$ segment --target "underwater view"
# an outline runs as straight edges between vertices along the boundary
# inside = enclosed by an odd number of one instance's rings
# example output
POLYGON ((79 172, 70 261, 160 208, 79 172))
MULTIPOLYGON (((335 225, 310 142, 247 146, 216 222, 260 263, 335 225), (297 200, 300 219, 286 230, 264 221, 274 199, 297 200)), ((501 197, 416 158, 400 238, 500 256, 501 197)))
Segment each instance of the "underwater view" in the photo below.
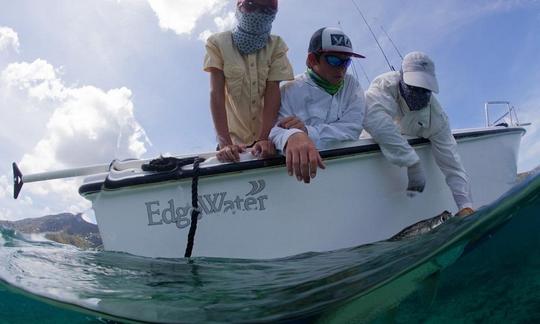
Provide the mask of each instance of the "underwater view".
POLYGON ((540 0, 363 1, 203 0, 72 1, 0 0, 0 324, 143 323, 377 323, 540 323, 540 59, 540 0))
POLYGON ((540 176, 536 175, 518 185, 500 199, 467 218, 451 218, 431 231, 347 249, 323 253, 308 253, 287 258, 261 261, 211 258, 173 259, 152 259, 125 254, 82 249, 49 241, 38 235, 27 235, 2 227, 0 242, 0 323, 97 323, 102 322, 219 323, 242 322, 326 323, 394 322, 399 323, 484 322, 535 322, 540 320, 540 237, 537 233, 540 228, 540 176))

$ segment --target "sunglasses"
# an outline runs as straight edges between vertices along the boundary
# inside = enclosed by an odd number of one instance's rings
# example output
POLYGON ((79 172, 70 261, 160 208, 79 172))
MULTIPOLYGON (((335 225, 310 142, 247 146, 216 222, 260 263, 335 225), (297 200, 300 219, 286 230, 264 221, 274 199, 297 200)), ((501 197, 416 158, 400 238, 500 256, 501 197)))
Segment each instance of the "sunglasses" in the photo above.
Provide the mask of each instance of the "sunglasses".
POLYGON ((257 3, 254 1, 245 1, 239 6, 243 9, 248 13, 255 12, 259 12, 265 14, 275 14, 277 11, 277 9, 271 6, 257 3))
POLYGON ((342 68, 340 67, 348 68, 350 65, 352 61, 350 57, 343 59, 337 56, 333 55, 324 55, 324 58, 327 63, 331 66, 337 68, 342 68))

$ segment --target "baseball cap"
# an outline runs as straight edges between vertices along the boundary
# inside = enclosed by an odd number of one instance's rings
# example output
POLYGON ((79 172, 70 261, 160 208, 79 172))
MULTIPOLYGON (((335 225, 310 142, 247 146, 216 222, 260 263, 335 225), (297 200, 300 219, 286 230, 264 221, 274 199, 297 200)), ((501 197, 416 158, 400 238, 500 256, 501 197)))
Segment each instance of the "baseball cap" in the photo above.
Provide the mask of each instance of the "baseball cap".
POLYGON ((352 44, 349 38, 341 29, 332 27, 325 27, 318 30, 312 35, 307 53, 335 52, 352 55, 350 56, 361 58, 365 58, 365 56, 358 54, 353 52, 352 44))
POLYGON ((435 73, 435 67, 433 62, 425 53, 419 52, 411 52, 404 57, 402 63, 403 81, 408 85, 419 87, 430 90, 435 93, 439 93, 439 88, 435 73))

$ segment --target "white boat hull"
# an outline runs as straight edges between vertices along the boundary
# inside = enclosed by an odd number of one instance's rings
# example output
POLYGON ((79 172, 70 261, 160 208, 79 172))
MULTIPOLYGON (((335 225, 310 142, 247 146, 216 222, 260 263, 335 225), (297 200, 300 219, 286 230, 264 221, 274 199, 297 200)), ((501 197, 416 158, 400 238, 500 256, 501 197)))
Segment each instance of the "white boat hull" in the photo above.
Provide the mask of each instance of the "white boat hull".
MULTIPOLYGON (((411 199, 404 194, 407 182, 405 170, 392 165, 378 151, 333 157, 325 160, 327 168, 319 172, 311 184, 301 183, 288 175, 283 165, 200 177, 198 186, 199 202, 202 212, 194 242, 193 256, 262 259, 277 258, 313 251, 320 252, 361 245, 387 239, 409 225, 440 213, 445 210, 455 211, 456 207, 442 174, 432 158, 430 145, 426 143, 415 146, 428 175, 426 191, 411 199)), ((105 250, 120 251, 142 256, 178 258, 184 255, 189 228, 191 203, 191 178, 146 185, 131 186, 114 190, 104 190, 82 194, 92 202, 105 250)), ((475 207, 480 207, 493 201, 515 184, 517 170, 517 157, 523 129, 515 128, 500 132, 492 132, 458 139, 458 148, 465 168, 470 176, 475 207)), ((370 139, 358 143, 371 144, 370 139)))

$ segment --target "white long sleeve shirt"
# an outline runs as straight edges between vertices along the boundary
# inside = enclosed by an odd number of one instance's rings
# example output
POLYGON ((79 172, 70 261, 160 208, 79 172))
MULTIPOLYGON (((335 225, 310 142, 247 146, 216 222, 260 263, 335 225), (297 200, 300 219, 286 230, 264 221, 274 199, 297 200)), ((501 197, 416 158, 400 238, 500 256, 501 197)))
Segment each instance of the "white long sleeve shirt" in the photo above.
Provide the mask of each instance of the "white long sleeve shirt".
MULTIPOLYGON (((365 111, 365 101, 362 87, 352 75, 346 74, 343 87, 333 96, 329 94, 313 82, 306 72, 281 86, 281 107, 279 113, 278 124, 284 117, 295 116, 304 122, 310 138, 318 149, 323 149, 333 142, 338 141, 357 140, 361 132, 365 111)), ((272 129, 269 136, 277 148, 283 151, 289 137, 294 134, 303 131, 298 129, 285 129, 276 125, 272 129)))
POLYGON ((427 108, 411 112, 399 91, 400 72, 388 72, 377 77, 371 84, 365 94, 366 98, 366 117, 364 121, 364 127, 379 145, 384 156, 392 163, 399 166, 409 167, 419 161, 418 155, 401 134, 426 138, 430 140, 435 161, 445 176, 447 184, 451 190, 455 201, 459 209, 472 206, 472 197, 468 177, 462 165, 457 149, 457 144, 452 134, 446 113, 433 95, 427 108))

